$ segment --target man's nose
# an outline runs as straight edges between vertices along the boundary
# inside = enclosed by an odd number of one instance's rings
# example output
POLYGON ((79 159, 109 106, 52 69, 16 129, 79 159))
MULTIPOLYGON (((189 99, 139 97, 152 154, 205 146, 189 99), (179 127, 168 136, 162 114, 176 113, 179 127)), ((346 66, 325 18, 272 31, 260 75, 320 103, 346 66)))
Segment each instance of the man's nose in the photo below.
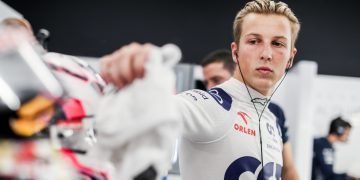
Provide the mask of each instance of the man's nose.
POLYGON ((272 60, 272 51, 271 46, 267 45, 265 45, 261 54, 261 55, 260 59, 263 60, 269 61, 272 60))

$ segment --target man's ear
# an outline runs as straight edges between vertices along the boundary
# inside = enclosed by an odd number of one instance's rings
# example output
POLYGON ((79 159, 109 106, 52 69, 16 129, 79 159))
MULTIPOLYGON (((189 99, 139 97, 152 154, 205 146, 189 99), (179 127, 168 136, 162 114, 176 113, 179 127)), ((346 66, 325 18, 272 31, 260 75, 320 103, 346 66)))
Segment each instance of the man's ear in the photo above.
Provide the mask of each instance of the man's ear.
POLYGON ((295 48, 293 48, 291 52, 290 58, 287 64, 286 69, 286 70, 290 69, 293 65, 293 61, 295 56, 297 52, 297 49, 295 48))
POLYGON ((290 58, 287 63, 286 67, 285 72, 288 72, 291 68, 293 63, 293 59, 291 58, 290 58))
POLYGON ((237 63, 238 53, 237 55, 238 51, 238 48, 236 43, 234 42, 232 42, 231 45, 231 49, 233 61, 237 64, 237 63))

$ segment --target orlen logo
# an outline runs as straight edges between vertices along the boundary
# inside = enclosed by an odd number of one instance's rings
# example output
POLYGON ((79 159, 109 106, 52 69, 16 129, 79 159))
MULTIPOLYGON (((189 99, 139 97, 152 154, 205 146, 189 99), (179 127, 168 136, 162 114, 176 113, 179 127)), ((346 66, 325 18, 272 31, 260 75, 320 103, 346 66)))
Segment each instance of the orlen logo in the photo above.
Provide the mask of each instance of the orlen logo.
POLYGON ((243 121, 245 125, 246 126, 239 124, 241 123, 235 123, 234 125, 234 129, 238 132, 240 132, 248 135, 255 136, 256 136, 256 131, 253 129, 247 127, 248 123, 248 119, 251 119, 251 117, 244 112, 238 112, 237 115, 239 115, 243 121))

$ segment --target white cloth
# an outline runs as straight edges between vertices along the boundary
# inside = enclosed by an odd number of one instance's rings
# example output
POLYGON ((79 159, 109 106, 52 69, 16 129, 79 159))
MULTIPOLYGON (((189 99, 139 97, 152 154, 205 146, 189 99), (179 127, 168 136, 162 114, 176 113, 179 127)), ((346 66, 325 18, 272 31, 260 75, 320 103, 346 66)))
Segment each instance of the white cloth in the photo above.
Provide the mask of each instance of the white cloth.
POLYGON ((156 48, 151 51, 150 56, 145 69, 145 78, 137 80, 131 85, 115 93, 106 95, 101 101, 96 116, 96 128, 99 141, 97 148, 93 153, 98 154, 101 159, 108 160, 115 164, 116 172, 115 179, 125 180, 129 180, 145 170, 152 165, 156 170, 158 175, 157 179, 162 178, 162 175, 166 174, 171 165, 171 156, 173 152, 175 141, 179 134, 180 126, 180 116, 176 108, 176 103, 173 97, 175 90, 175 76, 171 68, 174 62, 166 61, 164 49, 156 48))
MULTIPOLYGON (((260 137, 259 128, 259 118, 250 97, 244 84, 233 78, 207 92, 199 90, 191 90, 184 92, 177 96, 179 108, 182 112, 184 123, 184 129, 183 136, 181 140, 179 156, 180 166, 180 173, 183 180, 217 180, 224 179, 229 180, 238 179, 242 180, 257 179, 262 168, 261 159, 260 137)), ((255 104, 259 113, 265 108, 260 122, 262 137, 262 151, 264 163, 265 176, 279 179, 281 175, 282 159, 282 141, 279 130, 277 128, 275 116, 264 106, 267 98, 249 87, 252 98, 257 100, 255 104)))

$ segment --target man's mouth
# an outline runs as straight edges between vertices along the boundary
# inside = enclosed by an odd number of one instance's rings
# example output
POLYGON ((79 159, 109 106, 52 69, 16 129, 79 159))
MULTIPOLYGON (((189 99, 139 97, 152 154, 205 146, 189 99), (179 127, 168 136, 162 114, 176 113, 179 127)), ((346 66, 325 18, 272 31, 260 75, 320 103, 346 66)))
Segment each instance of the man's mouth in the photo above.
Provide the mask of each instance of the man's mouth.
POLYGON ((273 70, 268 67, 260 67, 255 69, 262 74, 269 74, 273 72, 273 70))

